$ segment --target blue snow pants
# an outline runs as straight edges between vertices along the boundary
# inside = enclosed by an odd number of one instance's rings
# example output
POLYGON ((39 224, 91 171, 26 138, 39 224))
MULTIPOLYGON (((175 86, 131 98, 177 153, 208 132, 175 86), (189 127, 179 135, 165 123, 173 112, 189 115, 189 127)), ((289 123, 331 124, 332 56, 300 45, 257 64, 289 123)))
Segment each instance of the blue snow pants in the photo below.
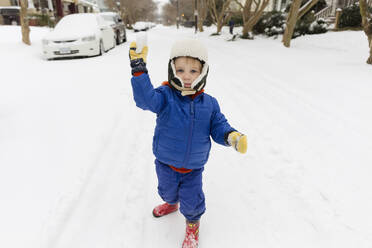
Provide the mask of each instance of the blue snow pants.
POLYGON ((156 159, 155 161, 157 177, 158 177, 158 192, 161 198, 166 202, 170 204, 180 203, 180 211, 185 217, 189 221, 194 221, 199 220, 202 215, 206 210, 205 205, 205 197, 202 188, 202 173, 204 168, 199 169, 195 169, 188 173, 180 173, 175 171, 167 165, 163 163, 156 159))

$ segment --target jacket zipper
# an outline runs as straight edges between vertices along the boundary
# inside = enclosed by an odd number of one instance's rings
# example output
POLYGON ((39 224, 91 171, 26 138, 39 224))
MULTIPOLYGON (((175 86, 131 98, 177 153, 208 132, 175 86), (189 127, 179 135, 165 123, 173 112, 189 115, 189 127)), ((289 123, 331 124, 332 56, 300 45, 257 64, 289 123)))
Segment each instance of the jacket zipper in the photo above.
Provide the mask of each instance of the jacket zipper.
POLYGON ((186 156, 184 162, 184 166, 187 166, 188 162, 189 162, 191 146, 192 134, 194 123, 194 103, 192 100, 190 103, 190 107, 191 121, 189 131, 187 147, 187 151, 186 156))

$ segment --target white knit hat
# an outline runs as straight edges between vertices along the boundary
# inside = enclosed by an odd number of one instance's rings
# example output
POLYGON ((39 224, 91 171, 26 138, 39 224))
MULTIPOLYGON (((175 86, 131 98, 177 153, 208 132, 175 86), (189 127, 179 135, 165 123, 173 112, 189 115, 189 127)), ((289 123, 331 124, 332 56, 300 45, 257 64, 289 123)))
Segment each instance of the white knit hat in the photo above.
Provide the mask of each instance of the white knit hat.
POLYGON ((189 38, 176 41, 173 45, 171 51, 168 69, 168 80, 171 86, 177 90, 181 91, 182 95, 189 95, 194 94, 204 88, 206 83, 206 79, 208 74, 209 69, 208 60, 208 53, 206 48, 203 43, 196 39, 189 38), (202 65, 202 70, 200 75, 195 79, 190 88, 185 88, 181 78, 177 77, 175 68, 174 59, 178 57, 190 57, 195 58, 201 61, 202 65))
POLYGON ((196 58, 206 63, 208 63, 208 53, 206 48, 203 43, 196 39, 186 38, 188 39, 184 39, 176 41, 173 45, 171 50, 170 59, 174 59, 174 58, 182 56, 186 56, 196 58))

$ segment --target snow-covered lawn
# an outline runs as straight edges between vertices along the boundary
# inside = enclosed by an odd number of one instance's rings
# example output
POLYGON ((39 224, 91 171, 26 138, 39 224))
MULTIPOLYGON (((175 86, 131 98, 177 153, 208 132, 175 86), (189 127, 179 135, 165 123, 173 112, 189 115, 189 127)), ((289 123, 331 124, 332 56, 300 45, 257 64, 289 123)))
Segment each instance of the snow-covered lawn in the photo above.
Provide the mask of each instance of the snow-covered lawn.
MULTIPOLYGON (((222 110, 234 127, 248 135, 249 148, 247 155, 241 155, 230 149, 214 144, 204 175, 204 190, 206 195, 207 211, 202 219, 200 231, 200 247, 231 247, 316 248, 347 247, 370 248, 372 243, 372 179, 372 67, 365 64, 368 54, 367 40, 363 32, 335 32, 298 38, 292 41, 292 47, 287 49, 277 40, 258 37, 252 41, 240 40, 228 43, 227 29, 221 37, 209 36, 215 29, 195 35, 208 45, 210 70, 206 91, 218 99, 222 110)), ((155 116, 136 108, 132 96, 128 55, 129 42, 117 47, 101 57, 85 59, 46 61, 41 58, 41 39, 49 30, 41 28, 33 28, 31 34, 32 47, 28 47, 20 43, 20 28, 0 25, 0 248, 119 248, 180 247, 184 233, 184 218, 179 213, 156 220, 151 215, 152 207, 161 202, 158 196, 151 146, 155 116)), ((180 29, 158 26, 148 32, 149 51, 148 68, 154 85, 159 85, 167 79, 167 62, 171 44, 178 38, 195 36, 192 29, 180 29)), ((135 34, 128 31, 129 41, 135 40, 135 34)))

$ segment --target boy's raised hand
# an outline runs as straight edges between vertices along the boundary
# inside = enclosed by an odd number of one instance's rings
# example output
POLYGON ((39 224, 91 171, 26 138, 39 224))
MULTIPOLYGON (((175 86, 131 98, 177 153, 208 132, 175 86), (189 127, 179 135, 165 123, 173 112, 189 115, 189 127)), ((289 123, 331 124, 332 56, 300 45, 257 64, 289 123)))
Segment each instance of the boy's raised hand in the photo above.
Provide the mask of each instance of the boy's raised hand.
POLYGON ((136 42, 132 42, 130 45, 130 49, 129 54, 131 60, 140 59, 142 59, 146 64, 147 55, 148 51, 147 42, 147 34, 144 32, 138 32, 136 36, 136 42))
POLYGON ((247 149, 247 136, 236 131, 232 131, 228 136, 228 143, 237 151, 243 154, 246 153, 247 149))
POLYGON ((130 61, 130 65, 132 69, 131 73, 132 73, 133 76, 138 75, 134 73, 146 73, 148 72, 146 66, 146 60, 148 49, 147 45, 146 47, 145 45, 140 52, 136 52, 137 48, 136 42, 132 42, 130 45, 129 55, 130 61))
POLYGON ((148 49, 147 42, 147 38, 146 34, 139 33, 136 37, 136 42, 131 42, 129 52, 130 64, 132 68, 132 75, 133 75, 138 72, 142 72, 146 73, 148 72, 146 66, 148 49))
POLYGON ((140 51, 138 47, 136 42, 132 42, 130 45, 130 47, 129 56, 131 61, 141 59, 146 63, 147 59, 148 47, 144 45, 140 51))

